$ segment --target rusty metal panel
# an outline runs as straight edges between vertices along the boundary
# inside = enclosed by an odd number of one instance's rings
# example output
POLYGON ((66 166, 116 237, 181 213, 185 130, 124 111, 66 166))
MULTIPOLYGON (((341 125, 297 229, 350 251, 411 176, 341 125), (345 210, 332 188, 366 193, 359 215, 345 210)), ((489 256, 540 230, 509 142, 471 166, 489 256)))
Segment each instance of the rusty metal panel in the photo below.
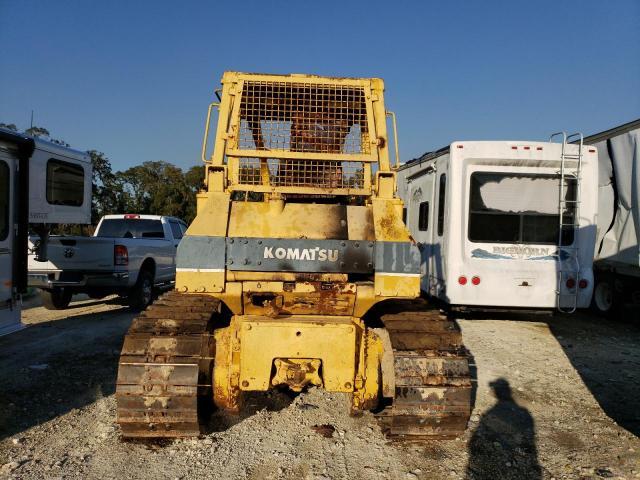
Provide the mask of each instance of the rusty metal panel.
POLYGON ((169 394, 180 395, 196 395, 197 391, 199 368, 199 364, 127 364, 121 363, 118 371, 117 382, 119 394, 143 394, 149 396, 160 396, 169 394))
POLYGON ((240 354, 240 385, 243 390, 267 390, 270 385, 273 360, 277 358, 285 359, 308 358, 321 360, 321 369, 324 388, 329 391, 352 392, 354 385, 356 352, 358 329, 350 317, 336 317, 292 316, 281 319, 256 316, 246 316, 238 319, 241 349, 240 354))

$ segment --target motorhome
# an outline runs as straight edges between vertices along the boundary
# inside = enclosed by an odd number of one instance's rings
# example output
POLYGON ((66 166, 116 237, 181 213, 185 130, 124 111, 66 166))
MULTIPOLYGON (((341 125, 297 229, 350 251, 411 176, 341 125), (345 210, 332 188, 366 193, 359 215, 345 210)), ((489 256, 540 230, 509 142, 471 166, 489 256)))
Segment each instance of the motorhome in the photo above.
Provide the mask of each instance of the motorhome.
MULTIPOLYGON (((30 226, 42 232, 46 240, 51 225, 61 223, 90 223, 92 167, 90 158, 87 154, 60 145, 0 128, 0 336, 23 328, 20 321, 21 297, 27 287, 28 230, 30 226)), ((46 247, 40 252, 46 259, 46 247)))
POLYGON ((597 194, 597 149, 582 143, 581 135, 569 136, 560 133, 547 142, 513 141, 458 141, 440 150, 426 154, 401 166, 398 171, 398 189, 405 206, 405 221, 422 253, 422 291, 452 306, 554 309, 569 312, 589 306, 593 285, 592 264, 596 232, 597 194))

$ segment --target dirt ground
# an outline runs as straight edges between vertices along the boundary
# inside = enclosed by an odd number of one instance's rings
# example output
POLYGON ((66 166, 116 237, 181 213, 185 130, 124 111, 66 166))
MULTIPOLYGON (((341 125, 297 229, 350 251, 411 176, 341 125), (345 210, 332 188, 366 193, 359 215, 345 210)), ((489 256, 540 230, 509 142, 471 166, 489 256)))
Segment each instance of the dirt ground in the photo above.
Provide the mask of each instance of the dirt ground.
POLYGON ((278 392, 250 397, 247 411, 238 417, 215 414, 208 432, 199 439, 148 443, 122 442, 115 421, 114 385, 121 342, 133 314, 118 304, 84 300, 61 312, 51 312, 35 305, 25 310, 22 318, 30 327, 18 333, 0 338, 0 478, 194 479, 198 478, 301 479, 365 479, 602 478, 640 478, 640 323, 614 323, 580 313, 572 316, 476 316, 459 320, 467 346, 475 357, 475 408, 466 434, 461 439, 407 444, 386 442, 372 416, 349 417, 346 397, 315 389, 295 397, 278 392), (325 437, 312 427, 330 425, 324 428, 325 437))

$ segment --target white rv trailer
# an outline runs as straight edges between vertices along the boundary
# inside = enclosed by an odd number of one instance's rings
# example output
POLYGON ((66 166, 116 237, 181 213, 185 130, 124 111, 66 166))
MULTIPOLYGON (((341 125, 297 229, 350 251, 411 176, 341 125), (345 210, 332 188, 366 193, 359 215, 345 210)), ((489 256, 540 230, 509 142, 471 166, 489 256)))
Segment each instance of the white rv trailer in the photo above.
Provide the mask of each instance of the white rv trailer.
POLYGON ((20 319, 21 295, 26 292, 27 283, 28 229, 30 224, 45 233, 51 224, 64 223, 90 223, 92 169, 90 157, 85 153, 73 150, 59 145, 6 130, 0 129, 0 336, 23 328, 20 319))
POLYGON ((453 306, 525 308, 536 309, 556 308, 568 312, 589 306, 593 285, 592 263, 596 233, 595 223, 597 208, 597 150, 592 146, 568 144, 566 134, 560 142, 498 141, 460 141, 402 165, 398 171, 398 191, 405 204, 406 223, 422 253, 422 291, 453 306))
POLYGON ((594 262, 595 285, 592 305, 599 313, 614 316, 626 314, 625 306, 632 318, 640 318, 640 235, 640 119, 633 121, 587 137, 585 141, 597 147, 599 154, 599 187, 598 232, 594 262))

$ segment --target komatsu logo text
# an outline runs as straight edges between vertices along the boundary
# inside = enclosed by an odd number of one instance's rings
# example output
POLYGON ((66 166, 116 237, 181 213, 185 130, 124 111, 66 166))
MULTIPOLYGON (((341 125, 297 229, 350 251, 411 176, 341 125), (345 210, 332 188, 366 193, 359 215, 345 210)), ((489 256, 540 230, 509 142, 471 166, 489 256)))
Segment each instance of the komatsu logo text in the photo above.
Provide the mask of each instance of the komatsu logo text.
POLYGON ((305 261, 336 262, 338 259, 338 250, 328 249, 323 249, 319 247, 311 248, 302 248, 264 247, 263 258, 267 259, 296 260, 305 261))

